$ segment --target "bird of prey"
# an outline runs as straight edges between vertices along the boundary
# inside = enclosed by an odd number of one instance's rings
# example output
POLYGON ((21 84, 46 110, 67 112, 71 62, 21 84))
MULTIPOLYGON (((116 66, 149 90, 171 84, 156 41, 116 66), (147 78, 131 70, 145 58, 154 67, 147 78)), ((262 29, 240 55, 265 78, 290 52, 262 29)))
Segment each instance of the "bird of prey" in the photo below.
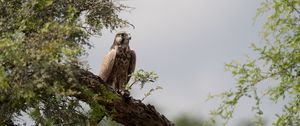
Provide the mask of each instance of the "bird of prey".
POLYGON ((131 38, 130 34, 129 34, 125 32, 118 32, 115 37, 114 41, 108 53, 104 58, 103 62, 101 66, 100 76, 103 81, 108 84, 113 88, 118 91, 123 91, 130 78, 128 75, 134 72, 136 63, 136 55, 134 51, 130 49, 129 44, 129 42, 131 38))

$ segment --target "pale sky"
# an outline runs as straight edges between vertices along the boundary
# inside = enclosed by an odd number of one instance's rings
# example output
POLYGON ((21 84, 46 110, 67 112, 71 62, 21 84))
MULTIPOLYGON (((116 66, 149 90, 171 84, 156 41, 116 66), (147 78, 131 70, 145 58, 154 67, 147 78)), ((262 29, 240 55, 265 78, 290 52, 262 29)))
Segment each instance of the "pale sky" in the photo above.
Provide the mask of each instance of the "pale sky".
MULTIPOLYGON (((187 113, 201 117, 209 117, 209 111, 218 105, 217 100, 210 101, 206 101, 207 97, 209 93, 215 94, 234 87, 234 80, 230 73, 224 71, 224 63, 228 63, 232 60, 245 60, 245 55, 256 56, 250 48, 250 42, 257 42, 259 39, 260 22, 254 23, 253 17, 256 15, 256 8, 260 5, 260 0, 129 0, 123 3, 135 8, 129 13, 123 13, 122 17, 129 20, 136 28, 120 29, 131 33, 132 39, 130 43, 131 49, 135 50, 137 55, 137 69, 142 69, 157 72, 160 78, 158 82, 164 89, 156 92, 145 100, 145 102, 155 105, 158 110, 171 120, 183 113, 187 113)), ((91 40, 95 47, 89 51, 89 55, 87 59, 93 73, 98 74, 101 62, 112 43, 116 32, 112 32, 105 31, 101 37, 93 37, 91 40)), ((237 108, 238 109, 234 116, 234 120, 229 123, 229 125, 236 125, 238 119, 252 118, 251 106, 255 104, 253 101, 245 98, 237 108)), ((266 118, 279 111, 276 106, 268 102, 262 106, 266 118)), ((132 93, 135 98, 141 98, 143 91, 135 90, 132 93)), ((273 118, 267 118, 270 126, 273 118)))

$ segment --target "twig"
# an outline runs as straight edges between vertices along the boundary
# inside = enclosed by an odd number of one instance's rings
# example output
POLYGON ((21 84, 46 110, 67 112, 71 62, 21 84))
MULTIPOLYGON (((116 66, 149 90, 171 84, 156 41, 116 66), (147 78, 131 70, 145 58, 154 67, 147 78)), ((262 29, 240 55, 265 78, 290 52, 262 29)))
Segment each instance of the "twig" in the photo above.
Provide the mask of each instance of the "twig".
POLYGON ((289 1, 290 0, 286 0, 286 1, 288 5, 289 6, 293 8, 291 9, 294 9, 299 15, 300 13, 300 11, 292 5, 289 1))
POLYGON ((138 81, 134 80, 134 82, 132 82, 128 88, 131 89, 131 87, 138 81))

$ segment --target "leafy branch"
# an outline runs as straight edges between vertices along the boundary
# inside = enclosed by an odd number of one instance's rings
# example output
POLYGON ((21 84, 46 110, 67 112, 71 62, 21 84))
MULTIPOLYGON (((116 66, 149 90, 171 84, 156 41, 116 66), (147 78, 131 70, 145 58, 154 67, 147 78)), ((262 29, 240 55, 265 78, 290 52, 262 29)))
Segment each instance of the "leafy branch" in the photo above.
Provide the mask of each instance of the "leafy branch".
MULTIPOLYGON (((136 71, 130 75, 128 75, 132 77, 132 82, 128 84, 127 84, 126 88, 127 90, 131 90, 134 85, 136 85, 140 87, 140 89, 143 89, 147 83, 148 85, 152 84, 157 81, 158 77, 158 75, 154 72, 153 71, 149 72, 145 71, 142 69, 136 71)), ((143 96, 142 101, 149 96, 155 91, 157 90, 161 90, 162 88, 162 87, 158 85, 156 86, 145 93, 144 94, 144 98, 143 96)))
POLYGON ((300 13, 295 7, 300 6, 300 0, 287 0, 285 1, 266 1, 262 2, 261 7, 257 9, 257 16, 267 12, 272 12, 265 22, 261 31, 261 44, 259 47, 252 43, 251 47, 253 51, 259 54, 257 58, 249 60, 242 64, 236 61, 234 61, 225 65, 226 70, 230 71, 236 80, 235 88, 217 95, 209 96, 209 98, 221 98, 222 102, 216 109, 210 113, 215 117, 221 117, 224 121, 225 126, 232 117, 237 105, 240 101, 241 98, 246 97, 251 98, 256 102, 252 109, 256 114, 256 125, 263 126, 263 110, 259 107, 263 102, 261 97, 266 97, 273 101, 275 105, 279 99, 286 103, 282 106, 282 114, 276 114, 277 120, 272 123, 276 126, 289 125, 300 125, 300 104, 298 104, 300 89, 299 82, 300 78, 299 74, 300 68, 300 49, 299 42, 300 38, 299 29, 300 27, 299 16, 294 13, 300 13), (266 85, 264 82, 271 83, 270 87, 266 88, 259 87, 260 83, 266 85))

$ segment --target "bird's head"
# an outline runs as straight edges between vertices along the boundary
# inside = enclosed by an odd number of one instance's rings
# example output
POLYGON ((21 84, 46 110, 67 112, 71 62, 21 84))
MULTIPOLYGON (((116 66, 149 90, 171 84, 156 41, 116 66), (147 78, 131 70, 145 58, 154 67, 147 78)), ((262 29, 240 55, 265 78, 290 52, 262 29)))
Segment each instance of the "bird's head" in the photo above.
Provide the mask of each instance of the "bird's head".
POLYGON ((123 32, 119 32, 116 34, 113 46, 119 46, 117 47, 127 48, 129 46, 129 42, 131 39, 131 37, 129 33, 122 31, 123 32))

